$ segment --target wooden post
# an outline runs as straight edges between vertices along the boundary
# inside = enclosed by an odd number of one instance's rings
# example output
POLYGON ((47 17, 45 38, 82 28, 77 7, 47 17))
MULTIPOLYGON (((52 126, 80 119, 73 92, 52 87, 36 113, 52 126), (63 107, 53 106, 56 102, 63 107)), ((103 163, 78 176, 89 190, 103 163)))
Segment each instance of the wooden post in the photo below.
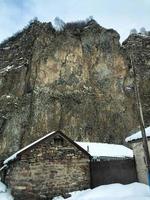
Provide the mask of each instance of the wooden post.
POLYGON ((150 186, 150 156, 148 147, 148 143, 145 130, 145 127, 143 115, 142 106, 140 97, 139 86, 139 81, 138 81, 135 67, 133 63, 132 56, 130 56, 131 63, 133 71, 134 81, 134 88, 136 101, 138 114, 139 124, 140 122, 140 127, 142 135, 143 143, 144 154, 147 168, 148 172, 148 182, 150 186))

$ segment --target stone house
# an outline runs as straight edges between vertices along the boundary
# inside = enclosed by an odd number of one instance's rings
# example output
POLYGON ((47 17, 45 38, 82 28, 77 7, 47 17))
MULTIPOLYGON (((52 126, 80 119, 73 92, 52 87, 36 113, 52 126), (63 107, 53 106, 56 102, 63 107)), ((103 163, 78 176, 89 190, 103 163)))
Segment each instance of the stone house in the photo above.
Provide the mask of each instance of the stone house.
POLYGON ((5 160, 0 170, 3 172, 3 179, 8 186, 12 189, 12 193, 16 200, 22 200, 26 199, 31 200, 46 199, 50 199, 55 196, 64 194, 65 195, 69 192, 89 188, 93 188, 100 185, 115 183, 121 183, 125 184, 137 181, 136 177, 136 173, 133 156, 133 151, 130 149, 122 145, 101 143, 83 142, 74 142, 60 131, 54 131, 46 135, 20 150, 5 160))
POLYGON ((49 199, 55 196, 65 194, 71 191, 80 190, 85 189, 90 187, 90 156, 87 151, 86 151, 76 143, 69 138, 60 131, 56 131, 46 135, 38 140, 20 150, 13 155, 4 161, 3 171, 5 171, 5 183, 11 188, 13 196, 15 197, 15 200, 22 200, 26 199, 30 200, 49 199))
MULTIPOLYGON (((142 136, 141 131, 139 131, 135 133, 128 137, 127 137, 125 141, 130 144, 132 145, 130 146, 132 146, 135 157, 137 173, 138 178, 139 182, 143 183, 148 184, 148 182, 147 169, 145 160, 144 155, 144 151, 143 147, 142 136)), ((150 151, 150 127, 148 127, 145 129, 148 143, 149 153, 150 151)))

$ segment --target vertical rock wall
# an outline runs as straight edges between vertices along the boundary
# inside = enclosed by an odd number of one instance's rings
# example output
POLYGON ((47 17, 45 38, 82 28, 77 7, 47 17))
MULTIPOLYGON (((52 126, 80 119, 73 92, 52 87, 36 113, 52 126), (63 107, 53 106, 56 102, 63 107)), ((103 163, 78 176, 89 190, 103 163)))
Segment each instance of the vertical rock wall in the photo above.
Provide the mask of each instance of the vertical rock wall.
MULTIPOLYGON (((117 32, 111 29, 106 29, 97 24, 93 19, 84 25, 76 24, 66 26, 63 31, 57 32, 54 30, 50 23, 41 23, 36 21, 15 36, 6 41, 0 45, 0 138, 0 153, 4 156, 13 152, 48 132, 54 130, 61 129, 74 140, 82 140, 120 143, 124 141, 124 136, 138 125, 135 109, 134 91, 132 91, 133 83, 132 74, 130 68, 130 60, 129 55, 130 45, 136 41, 134 46, 137 46, 145 41, 150 41, 149 37, 145 39, 140 37, 130 38, 121 46, 119 42, 119 36, 117 32)), ((141 86, 144 96, 143 101, 146 106, 144 112, 147 124, 149 123, 149 113, 146 111, 149 106, 149 91, 148 87, 149 81, 149 76, 142 76, 146 71, 149 75, 149 67, 148 44, 146 44, 148 48, 143 50, 144 46, 140 46, 139 52, 143 52, 142 57, 143 61, 142 70, 139 74, 141 82, 141 86)), ((140 64, 135 56, 136 63, 140 64)))

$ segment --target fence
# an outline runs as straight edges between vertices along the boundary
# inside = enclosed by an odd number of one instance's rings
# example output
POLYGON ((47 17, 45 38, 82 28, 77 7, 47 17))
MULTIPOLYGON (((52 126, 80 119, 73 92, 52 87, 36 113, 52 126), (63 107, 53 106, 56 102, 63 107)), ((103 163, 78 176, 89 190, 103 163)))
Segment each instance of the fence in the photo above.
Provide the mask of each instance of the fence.
POLYGON ((135 161, 134 159, 125 159, 121 160, 102 160, 104 161, 91 160, 90 166, 91 170, 91 187, 93 188, 97 186, 106 184, 117 183, 128 184, 137 181, 137 177, 135 161))

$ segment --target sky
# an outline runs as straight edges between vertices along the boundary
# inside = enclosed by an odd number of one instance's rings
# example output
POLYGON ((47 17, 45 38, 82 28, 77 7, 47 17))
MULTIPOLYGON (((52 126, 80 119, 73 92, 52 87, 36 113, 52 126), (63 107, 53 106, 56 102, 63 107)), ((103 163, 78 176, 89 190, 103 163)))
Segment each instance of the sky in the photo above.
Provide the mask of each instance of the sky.
POLYGON ((68 22, 79 20, 83 20, 91 16, 102 26, 106 28, 113 28, 119 33, 121 37, 121 41, 125 40, 128 36, 131 29, 135 28, 139 31, 140 27, 144 27, 148 30, 150 30, 150 0, 0 0, 0 42, 7 38, 11 36, 16 32, 20 30, 29 23, 29 21, 35 17, 37 17, 40 21, 45 22, 53 21, 55 17, 60 17, 63 21, 68 22))

